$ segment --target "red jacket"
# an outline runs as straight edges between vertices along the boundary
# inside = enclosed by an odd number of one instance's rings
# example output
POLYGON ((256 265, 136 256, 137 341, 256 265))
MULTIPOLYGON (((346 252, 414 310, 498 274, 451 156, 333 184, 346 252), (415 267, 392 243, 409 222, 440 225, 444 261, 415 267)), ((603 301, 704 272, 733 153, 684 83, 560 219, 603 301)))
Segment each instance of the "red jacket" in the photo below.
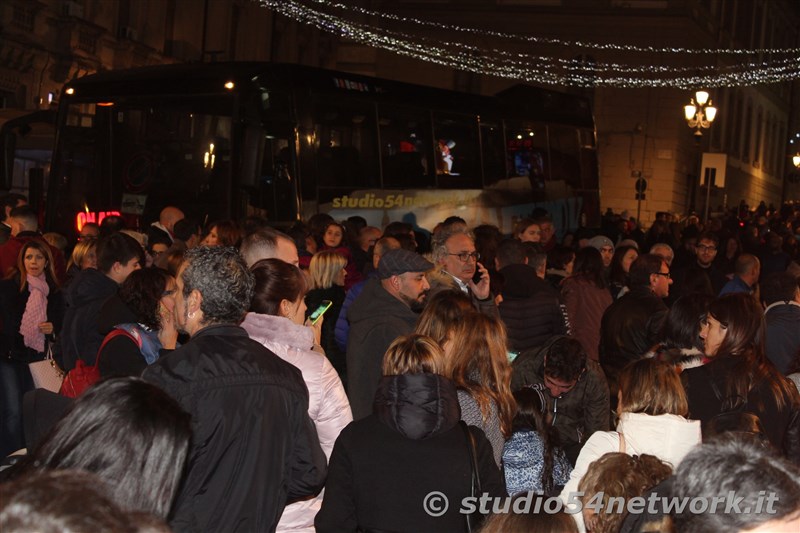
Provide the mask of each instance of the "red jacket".
POLYGON ((46 244, 49 248, 54 259, 54 267, 58 283, 62 284, 65 278, 66 270, 66 264, 64 255, 59 249, 54 247, 45 241, 39 233, 30 231, 23 231, 17 235, 9 238, 9 240, 0 246, 0 277, 5 278, 12 270, 16 268, 19 254, 25 244, 32 239, 36 239, 46 244))

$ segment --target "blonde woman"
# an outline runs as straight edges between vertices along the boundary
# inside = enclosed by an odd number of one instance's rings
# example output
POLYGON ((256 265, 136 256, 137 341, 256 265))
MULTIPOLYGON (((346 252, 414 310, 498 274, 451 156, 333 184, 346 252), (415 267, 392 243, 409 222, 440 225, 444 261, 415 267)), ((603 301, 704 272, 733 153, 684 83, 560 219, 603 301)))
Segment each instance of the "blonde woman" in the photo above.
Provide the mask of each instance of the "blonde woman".
POLYGON ((324 301, 331 301, 331 306, 325 313, 322 328, 321 345, 342 380, 346 384, 346 360, 344 352, 340 349, 335 341, 335 327, 346 295, 344 287, 347 273, 345 269, 347 262, 346 257, 333 250, 320 251, 312 257, 308 272, 310 289, 306 295, 305 300, 307 308, 306 318, 316 310, 324 301))
POLYGON ((499 467, 505 441, 511 436, 516 407, 515 401, 510 389, 511 367, 508 359, 507 338, 504 326, 498 319, 478 313, 470 313, 463 318, 444 345, 447 361, 447 374, 458 390, 458 397, 463 420, 468 424, 482 429, 492 445, 495 461, 499 467))
MULTIPOLYGON (((615 431, 597 431, 587 440, 580 453, 570 477, 561 494, 562 501, 568 502, 571 493, 575 493, 592 463, 607 453, 620 452, 630 455, 649 454, 669 463, 674 469, 686 455, 701 442, 701 427, 698 421, 687 420, 688 402, 677 371, 673 365, 651 358, 646 358, 630 363, 620 374, 617 412, 620 418, 615 431)), ((575 514, 579 527, 583 531, 580 514, 575 514)))
POLYGON ((439 515, 429 514, 421 503, 430 493, 437 492, 450 502, 460 502, 472 492, 473 450, 482 492, 492 497, 505 495, 504 485, 487 440, 481 432, 460 423, 456 388, 443 374, 446 365, 441 348, 429 337, 414 334, 397 338, 386 351, 372 414, 348 425, 338 437, 331 457, 322 508, 315 521, 316 530, 321 533, 352 531, 440 531, 469 532, 467 522, 472 518, 459 512, 459 505, 452 504, 439 515))
POLYGON ((97 268, 97 240, 93 238, 87 238, 79 241, 74 248, 67 264, 66 281, 65 286, 70 283, 72 279, 77 276, 79 272, 88 268, 97 268))

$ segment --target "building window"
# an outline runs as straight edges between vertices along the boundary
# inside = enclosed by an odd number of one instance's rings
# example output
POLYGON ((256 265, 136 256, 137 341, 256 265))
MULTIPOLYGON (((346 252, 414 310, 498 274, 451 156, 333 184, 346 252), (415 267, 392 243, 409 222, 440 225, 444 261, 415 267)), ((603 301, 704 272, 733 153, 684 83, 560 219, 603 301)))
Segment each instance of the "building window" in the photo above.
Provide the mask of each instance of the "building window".
POLYGON ((77 48, 91 54, 95 54, 97 48, 96 41, 96 37, 92 34, 88 32, 84 31, 80 31, 78 38, 78 44, 77 48))

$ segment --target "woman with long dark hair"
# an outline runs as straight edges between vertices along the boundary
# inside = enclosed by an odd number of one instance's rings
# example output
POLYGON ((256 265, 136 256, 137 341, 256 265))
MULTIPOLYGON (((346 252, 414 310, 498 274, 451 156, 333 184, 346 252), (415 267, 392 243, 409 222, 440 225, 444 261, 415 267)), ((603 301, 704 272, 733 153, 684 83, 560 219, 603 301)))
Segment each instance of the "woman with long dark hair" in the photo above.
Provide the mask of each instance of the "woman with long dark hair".
POLYGON ((49 246, 42 240, 32 239, 24 244, 18 256, 16 267, 0 285, 0 420, 0 454, 4 456, 22 447, 21 404, 23 395, 34 388, 33 378, 28 367, 30 363, 44 359, 48 343, 52 342, 60 330, 63 318, 63 301, 55 273, 54 262, 49 246))
MULTIPOLYGON (((251 338, 267 347, 278 356, 300 369, 309 392, 308 412, 315 425, 322 450, 329 459, 335 441, 344 427, 352 421, 350 406, 341 381, 330 361, 322 354, 312 349, 319 341, 319 328, 309 327, 305 320, 305 297, 307 288, 305 276, 297 267, 278 259, 265 259, 253 264, 252 271, 256 281, 250 309, 241 325, 248 333, 251 338)), ((284 510, 276 531, 313 529, 313 521, 322 503, 322 495, 291 504, 284 510)))
POLYGON ((562 282, 562 294, 573 336, 581 343, 588 357, 595 361, 599 361, 599 351, 600 335, 602 316, 606 309, 613 301, 603 275, 604 268, 600 252, 595 248, 588 246, 579 251, 576 256, 573 274, 562 282))
POLYGON ((96 475, 107 484, 112 500, 124 510, 149 513, 166 520, 179 486, 191 436, 190 416, 168 395, 160 389, 137 378, 118 378, 100 382, 82 394, 44 440, 15 470, 14 477, 45 470, 83 470, 96 475))
POLYGON ((118 334, 111 338, 99 352, 97 362, 101 377, 118 376, 138 376, 161 356, 176 348, 178 336, 174 312, 176 284, 175 279, 165 271, 154 267, 136 270, 129 275, 120 287, 118 294, 109 299, 103 306, 99 323, 101 331, 119 329, 127 334, 118 334))
POLYGON ((712 360, 705 365, 684 371, 682 375, 689 402, 690 417, 701 421, 705 428, 715 417, 724 413, 737 412, 751 413, 758 416, 771 443, 778 450, 788 452, 788 447, 796 447, 799 443, 786 442, 787 429, 792 418, 800 407, 800 398, 797 391, 766 357, 764 346, 765 324, 762 308, 752 296, 742 293, 722 296, 709 305, 707 320, 700 334, 704 341, 706 355, 712 360))
POLYGON ((659 343, 645 356, 657 358, 675 365, 681 370, 702 365, 705 361, 703 340, 700 335, 701 328, 706 319, 708 308, 714 298, 701 293, 691 293, 677 299, 672 305, 659 335, 659 343))
POLYGON ((638 250, 633 246, 620 246, 615 249, 610 266, 609 279, 609 289, 613 299, 617 299, 626 293, 630 289, 629 274, 631 265, 638 257, 638 250))
POLYGON ((204 246, 238 246, 241 239, 241 231, 239 227, 234 221, 228 220, 220 220, 209 225, 201 244, 204 246))

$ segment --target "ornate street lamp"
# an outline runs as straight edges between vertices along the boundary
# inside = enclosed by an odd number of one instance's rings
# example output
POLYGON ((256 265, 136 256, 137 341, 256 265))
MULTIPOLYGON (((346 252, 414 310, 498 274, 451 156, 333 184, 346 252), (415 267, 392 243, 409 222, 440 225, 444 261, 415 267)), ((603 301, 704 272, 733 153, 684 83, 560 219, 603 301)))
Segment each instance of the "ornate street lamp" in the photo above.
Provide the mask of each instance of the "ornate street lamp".
POLYGON ((717 108, 713 104, 709 97, 709 93, 703 90, 695 92, 695 98, 690 100, 690 104, 684 106, 685 117, 690 128, 696 128, 694 135, 698 137, 702 136, 702 128, 709 129, 716 116, 717 108))

